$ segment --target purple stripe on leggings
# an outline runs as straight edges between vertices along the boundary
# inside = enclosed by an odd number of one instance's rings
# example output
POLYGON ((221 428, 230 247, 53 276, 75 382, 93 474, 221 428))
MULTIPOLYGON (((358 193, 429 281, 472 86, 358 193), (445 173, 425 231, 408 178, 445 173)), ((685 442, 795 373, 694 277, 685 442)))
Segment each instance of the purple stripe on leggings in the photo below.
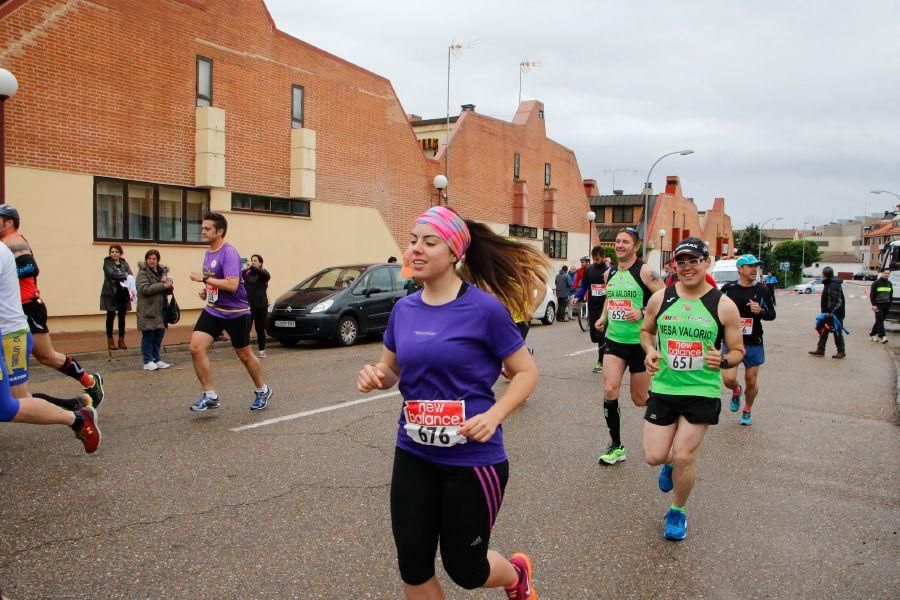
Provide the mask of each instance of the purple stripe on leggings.
POLYGON ((489 471, 492 476, 491 481, 495 487, 496 491, 496 501, 495 503, 498 514, 503 498, 503 493, 499 478, 499 477, 494 466, 489 467, 489 471))
POLYGON ((486 481, 489 477, 487 473, 482 474, 478 466, 473 468, 482 486, 486 501, 489 513, 489 528, 492 528, 496 515, 494 507, 494 503, 492 499, 492 495, 489 489, 487 481, 486 481))

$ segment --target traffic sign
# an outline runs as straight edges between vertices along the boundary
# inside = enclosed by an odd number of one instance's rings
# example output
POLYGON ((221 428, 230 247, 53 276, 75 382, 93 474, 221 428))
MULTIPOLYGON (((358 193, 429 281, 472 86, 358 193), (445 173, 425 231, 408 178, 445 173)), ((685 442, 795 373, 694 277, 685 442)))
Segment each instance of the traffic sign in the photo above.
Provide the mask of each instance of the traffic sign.
POLYGON ((785 271, 790 270, 790 263, 788 262, 781 262, 779 268, 781 270, 785 271))

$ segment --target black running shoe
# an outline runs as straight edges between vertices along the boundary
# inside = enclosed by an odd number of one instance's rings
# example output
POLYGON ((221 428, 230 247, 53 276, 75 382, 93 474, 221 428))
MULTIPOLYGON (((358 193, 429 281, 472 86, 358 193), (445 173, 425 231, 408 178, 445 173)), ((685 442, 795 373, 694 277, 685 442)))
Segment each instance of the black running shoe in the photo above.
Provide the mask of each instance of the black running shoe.
POLYGON ((91 399, 91 406, 97 410, 105 398, 105 392, 103 386, 103 377, 101 373, 96 372, 91 374, 95 384, 89 388, 85 388, 85 393, 89 395, 91 399))

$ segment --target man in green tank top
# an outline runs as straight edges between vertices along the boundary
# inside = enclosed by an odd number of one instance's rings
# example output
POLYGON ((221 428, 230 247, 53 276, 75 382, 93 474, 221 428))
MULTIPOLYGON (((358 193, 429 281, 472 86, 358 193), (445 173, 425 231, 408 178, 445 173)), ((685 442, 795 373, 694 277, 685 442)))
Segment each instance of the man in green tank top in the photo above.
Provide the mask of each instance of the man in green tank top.
POLYGON ((621 441, 621 420, 618 399, 621 385, 626 367, 630 372, 630 392, 633 403, 637 406, 646 406, 649 383, 649 379, 644 362, 645 354, 640 344, 640 330, 645 308, 651 295, 664 286, 662 280, 652 268, 636 257, 640 243, 639 235, 634 228, 625 227, 617 233, 615 243, 617 265, 606 271, 606 301, 595 327, 598 331, 606 331, 606 352, 603 359, 604 387, 604 416, 610 432, 611 442, 607 449, 598 459, 599 464, 613 465, 626 459, 624 446, 621 441))
POLYGON ((687 524, 685 506, 695 481, 694 461, 709 425, 717 423, 721 405, 721 370, 740 363, 745 353, 738 309, 734 302, 705 280, 710 263, 708 248, 702 240, 691 237, 680 241, 673 253, 678 282, 654 294, 650 299, 640 335, 642 345, 646 352, 646 365, 653 378, 645 415, 644 434, 644 453, 647 464, 662 465, 658 480, 660 491, 674 491, 674 499, 665 517, 664 538, 672 540, 684 540, 687 524), (720 352, 723 340, 728 351, 720 352))

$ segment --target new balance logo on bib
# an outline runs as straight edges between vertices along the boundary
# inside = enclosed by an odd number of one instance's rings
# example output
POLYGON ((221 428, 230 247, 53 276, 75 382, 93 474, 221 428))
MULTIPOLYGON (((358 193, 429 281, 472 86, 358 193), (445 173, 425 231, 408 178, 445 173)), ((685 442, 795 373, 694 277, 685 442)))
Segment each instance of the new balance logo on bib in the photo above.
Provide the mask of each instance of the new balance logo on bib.
POLYGON ((409 437, 414 441, 420 444, 434 446, 447 447, 466 443, 466 436, 459 435, 458 431, 465 421, 465 400, 410 400, 405 402, 404 411, 406 422, 404 429, 409 437))

